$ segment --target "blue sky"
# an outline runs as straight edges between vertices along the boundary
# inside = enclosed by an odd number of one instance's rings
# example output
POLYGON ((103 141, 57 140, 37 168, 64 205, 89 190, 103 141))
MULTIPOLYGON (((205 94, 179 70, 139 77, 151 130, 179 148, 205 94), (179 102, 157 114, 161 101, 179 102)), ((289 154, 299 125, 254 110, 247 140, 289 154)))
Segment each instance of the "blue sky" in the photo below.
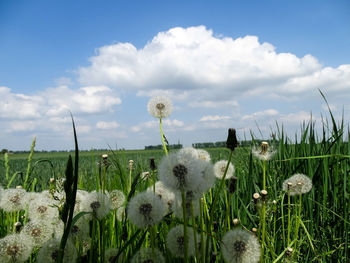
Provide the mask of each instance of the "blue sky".
POLYGON ((350 91, 350 1, 119 1, 0 1, 0 92, 2 100, 0 106, 0 148, 17 149, 29 149, 32 137, 37 136, 37 149, 72 149, 73 145, 68 109, 72 111, 78 127, 79 142, 82 149, 105 148, 109 145, 127 148, 141 148, 145 145, 161 143, 156 121, 147 112, 147 103, 151 96, 166 95, 173 99, 174 111, 165 123, 165 132, 171 144, 180 142, 186 145, 196 142, 226 140, 227 128, 236 127, 241 138, 251 130, 259 137, 267 138, 271 131, 275 131, 275 122, 283 123, 291 135, 298 131, 302 122, 309 120, 311 111, 315 121, 321 124, 321 116, 327 116, 324 103, 317 89, 325 93, 335 115, 340 117, 344 109, 346 122, 350 108, 349 99, 350 91))

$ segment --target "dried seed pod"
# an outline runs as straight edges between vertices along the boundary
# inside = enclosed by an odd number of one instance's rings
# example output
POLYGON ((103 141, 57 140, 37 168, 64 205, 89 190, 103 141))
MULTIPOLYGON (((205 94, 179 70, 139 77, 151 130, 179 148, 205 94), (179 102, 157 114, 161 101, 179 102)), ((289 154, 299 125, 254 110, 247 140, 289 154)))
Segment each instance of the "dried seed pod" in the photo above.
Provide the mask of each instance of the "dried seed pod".
POLYGON ((232 151, 239 145, 236 135, 236 130, 232 128, 231 127, 228 131, 228 135, 226 143, 226 147, 230 149, 232 151))

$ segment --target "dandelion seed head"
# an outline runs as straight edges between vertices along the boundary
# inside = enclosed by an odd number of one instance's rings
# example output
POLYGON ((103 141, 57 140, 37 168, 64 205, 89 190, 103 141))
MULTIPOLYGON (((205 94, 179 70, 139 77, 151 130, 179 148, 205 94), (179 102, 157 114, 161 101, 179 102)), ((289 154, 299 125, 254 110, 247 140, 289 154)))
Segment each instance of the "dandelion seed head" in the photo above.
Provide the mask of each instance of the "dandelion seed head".
POLYGON ((201 149, 197 149, 198 158, 204 161, 209 162, 211 161, 211 158, 209 153, 205 150, 201 149))
POLYGON ((253 155, 258 159, 266 161, 270 160, 273 158, 277 151, 272 147, 266 142, 261 142, 263 143, 259 146, 253 146, 252 151, 253 155))
POLYGON ((163 158, 160 163, 158 172, 160 180, 168 187, 173 190, 194 190, 197 186, 201 179, 202 173, 200 160, 192 157, 191 154, 184 152, 179 152, 177 153, 173 152, 163 158))
POLYGON ((224 258, 226 262, 235 263, 257 263, 260 258, 260 245, 258 241, 256 236, 244 230, 239 229, 235 229, 227 232, 224 236, 222 240, 222 246, 221 250, 224 258))
POLYGON ((155 248, 141 248, 133 257, 131 261, 131 263, 165 263, 165 259, 163 255, 159 249, 155 248))
MULTIPOLYGON (((109 197, 105 194, 99 192, 93 191, 85 196, 85 197, 81 202, 80 207, 81 211, 90 212, 92 212, 94 216, 98 219, 102 219, 104 217, 109 214, 111 207, 111 202, 109 197)), ((91 216, 86 216, 90 219, 91 219, 91 216)))
POLYGON ((310 178, 303 174, 294 174, 294 175, 287 179, 283 182, 282 189, 287 192, 290 196, 299 195, 307 193, 312 189, 312 181, 310 178))
POLYGON ((24 210, 26 206, 25 197, 27 192, 23 189, 7 189, 2 191, 2 196, 0 199, 0 208, 7 212, 13 212, 17 211, 24 210))
POLYGON ((151 192, 143 192, 138 194, 131 199, 128 204, 128 218, 133 224, 139 228, 142 228, 158 224, 161 220, 164 214, 166 207, 164 203, 160 200, 158 196, 151 192))
MULTIPOLYGON (((174 257, 183 257, 184 255, 184 227, 183 225, 179 225, 174 227, 168 232, 166 240, 167 247, 174 257)), ((187 227, 188 233, 188 256, 190 256, 194 255, 195 251, 195 246, 193 233, 193 229, 189 227, 188 229, 187 227)))
POLYGON ((123 207, 121 207, 117 209, 116 216, 117 220, 121 222, 125 216, 125 208, 123 207))
MULTIPOLYGON (((174 202, 175 196, 174 192, 172 191, 167 187, 161 181, 157 181, 155 184, 155 193, 166 206, 168 209, 165 210, 165 214, 172 211, 172 206, 174 202)), ((153 186, 149 186, 151 187, 147 188, 147 192, 153 192, 153 186)))
POLYGON ((33 220, 26 223, 21 232, 21 235, 25 236, 29 239, 30 239, 33 244, 35 247, 39 247, 43 244, 50 239, 54 231, 53 226, 52 224, 42 220, 38 221, 39 220, 33 220))
MULTIPOLYGON (((40 263, 53 263, 57 262, 58 257, 59 253, 60 239, 51 239, 48 241, 39 249, 37 257, 37 262, 40 263)), ((76 262, 77 256, 77 252, 75 247, 71 239, 68 239, 64 251, 64 255, 63 262, 69 263, 70 262, 76 262)))
MULTIPOLYGON (((214 165, 214 173, 217 178, 222 179, 224 175, 228 161, 226 160, 219 160, 221 161, 217 161, 214 165)), ((235 172, 235 169, 232 163, 230 161, 228 168, 225 178, 225 180, 229 179, 233 177, 235 172)))
POLYGON ((20 234, 9 234, 0 240, 0 262, 4 263, 17 262, 25 262, 29 257, 32 251, 32 247, 29 239, 24 236, 20 234))
POLYGON ((46 197, 42 195, 40 195, 29 203, 28 217, 33 220, 47 220, 49 221, 58 218, 58 209, 56 204, 57 204, 54 200, 46 197))
POLYGON ((172 104, 171 100, 167 97, 163 96, 157 96, 150 99, 147 106, 149 114, 156 118, 165 118, 169 116, 171 114, 172 110, 172 104))

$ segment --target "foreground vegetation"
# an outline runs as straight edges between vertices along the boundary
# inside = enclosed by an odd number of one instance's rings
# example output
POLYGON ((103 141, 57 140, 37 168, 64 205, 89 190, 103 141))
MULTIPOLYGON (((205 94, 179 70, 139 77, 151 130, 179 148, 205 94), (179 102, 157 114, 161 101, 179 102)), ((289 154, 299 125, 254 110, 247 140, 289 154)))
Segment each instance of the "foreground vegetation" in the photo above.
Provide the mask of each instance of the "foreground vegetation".
MULTIPOLYGON (((118 207, 110 207, 103 215, 99 215, 96 210, 89 211, 81 209, 71 224, 81 228, 80 222, 89 222, 87 230, 80 236, 70 233, 65 253, 69 254, 67 247, 74 251, 78 262, 128 262, 132 259, 136 262, 167 262, 223 262, 225 257, 227 262, 279 262, 349 262, 349 189, 350 153, 349 130, 345 129, 343 123, 337 124, 331 115, 332 121, 330 125, 324 124, 321 136, 316 135, 313 122, 303 125, 301 135, 292 139, 286 137, 283 128, 276 127, 276 136, 264 151, 264 146, 218 148, 208 149, 213 165, 221 160, 232 162, 235 168, 234 175, 229 173, 229 164, 223 170, 222 179, 217 178, 208 190, 187 205, 188 197, 185 187, 176 194, 172 204, 179 203, 180 211, 173 208, 164 213, 156 223, 143 224, 132 218, 132 200, 148 189, 155 191, 154 183, 163 177, 160 166, 166 157, 164 151, 157 150, 143 151, 110 151, 106 157, 100 152, 85 153, 79 157, 79 170, 74 170, 74 162, 67 162, 69 153, 41 156, 32 153, 24 158, 9 155, 9 160, 1 159, 1 184, 5 189, 21 186, 28 192, 39 192, 50 189, 53 197, 64 191, 73 191, 73 180, 68 186, 62 183, 62 178, 73 176, 74 171, 78 172, 77 188, 84 191, 107 194, 116 189, 120 190, 125 198, 118 207), (313 182, 309 191, 304 193, 300 180, 296 193, 291 177, 296 174, 303 174, 313 182), (176 231, 182 234, 183 247, 179 248, 170 247, 169 233, 176 231), (135 261, 135 256, 140 251, 148 256, 139 261, 135 261), (156 167, 149 164, 153 157, 156 167), (230 259, 225 254, 236 255, 230 259), (72 239, 74 243, 68 243, 72 239)), ((0 212, 0 237, 4 239, 29 223, 28 206, 18 211, 7 211, 3 206, 0 212)), ((66 224, 69 220, 65 200, 72 200, 68 195, 57 203, 60 213, 60 217, 66 224)), ((40 262, 40 250, 43 244, 32 250, 28 262, 40 262)), ((142 206, 145 219, 149 219, 148 206, 142 206)), ((63 233, 54 233, 60 238, 67 238, 63 233)), ((7 262, 22 262, 13 257, 14 261, 7 262)), ((171 157, 174 150, 167 155, 171 157)))

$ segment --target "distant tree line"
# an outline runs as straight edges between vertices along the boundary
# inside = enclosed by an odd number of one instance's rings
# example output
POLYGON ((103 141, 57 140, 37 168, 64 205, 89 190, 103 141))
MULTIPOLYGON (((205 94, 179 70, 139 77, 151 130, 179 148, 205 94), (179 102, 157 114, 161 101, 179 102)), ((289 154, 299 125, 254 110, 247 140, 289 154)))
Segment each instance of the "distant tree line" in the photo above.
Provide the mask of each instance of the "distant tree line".
MULTIPOLYGON (((148 145, 150 146, 145 146, 145 150, 152 150, 159 149, 163 149, 163 145, 148 145)), ((169 149, 180 149, 184 146, 183 145, 178 143, 179 144, 175 144, 167 145, 168 150, 169 149)))

